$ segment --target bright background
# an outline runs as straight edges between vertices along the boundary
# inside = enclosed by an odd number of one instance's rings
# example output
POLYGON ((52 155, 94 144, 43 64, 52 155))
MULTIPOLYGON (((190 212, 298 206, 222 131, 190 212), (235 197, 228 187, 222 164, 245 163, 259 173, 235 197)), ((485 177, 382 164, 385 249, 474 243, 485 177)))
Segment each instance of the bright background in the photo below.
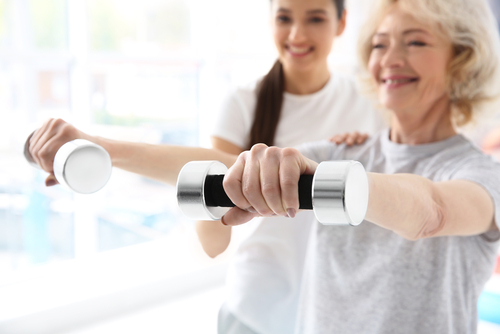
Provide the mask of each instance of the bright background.
MULTIPOLYGON (((193 223, 183 218, 176 207, 174 188, 115 169, 108 185, 98 193, 88 196, 76 195, 59 186, 46 189, 43 183, 45 174, 27 165, 21 153, 26 137, 50 116, 62 118, 92 134, 132 141, 207 146, 210 130, 220 103, 231 87, 254 80, 268 71, 276 56, 269 29, 269 0, 0 0, 0 333, 21 333, 215 333, 216 315, 224 296, 223 285, 225 268, 240 239, 245 236, 246 226, 236 229, 230 249, 216 259, 206 257, 196 239, 193 223)), ((369 0, 347 0, 349 15, 347 31, 335 44, 330 60, 332 69, 352 74, 356 72, 355 42, 358 30, 368 12, 369 0)), ((494 280, 487 287, 492 291, 500 290, 500 284, 494 280)), ((483 130, 471 134, 480 143, 483 130)), ((496 328, 483 323, 483 333, 496 328)))

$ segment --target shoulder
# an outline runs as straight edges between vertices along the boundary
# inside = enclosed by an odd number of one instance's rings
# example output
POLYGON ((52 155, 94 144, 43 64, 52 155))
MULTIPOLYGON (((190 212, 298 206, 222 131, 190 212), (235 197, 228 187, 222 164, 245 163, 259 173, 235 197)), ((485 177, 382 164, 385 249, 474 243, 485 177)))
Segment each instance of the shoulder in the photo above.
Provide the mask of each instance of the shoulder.
POLYGON ((238 99, 245 100, 255 100, 257 92, 258 87, 262 79, 263 78, 259 78, 248 82, 247 83, 236 86, 231 89, 228 95, 231 97, 238 99))
POLYGON ((493 157, 484 153, 475 145, 469 140, 462 136, 461 137, 461 145, 455 147, 450 150, 449 155, 453 157, 451 166, 449 168, 453 170, 452 174, 455 176, 465 173, 476 173, 480 171, 484 172, 488 170, 497 175, 500 175, 500 163, 493 157))
POLYGON ((367 99, 364 95, 360 93, 361 89, 358 82, 354 76, 349 75, 342 73, 332 72, 332 76, 330 88, 333 91, 340 91, 344 94, 348 96, 352 96, 359 97, 362 99, 367 99))
POLYGON ((222 114, 231 113, 234 117, 236 112, 237 113, 249 115, 253 114, 255 108, 256 100, 256 92, 260 79, 236 86, 230 89, 228 93, 227 93, 223 102, 221 110, 222 114))

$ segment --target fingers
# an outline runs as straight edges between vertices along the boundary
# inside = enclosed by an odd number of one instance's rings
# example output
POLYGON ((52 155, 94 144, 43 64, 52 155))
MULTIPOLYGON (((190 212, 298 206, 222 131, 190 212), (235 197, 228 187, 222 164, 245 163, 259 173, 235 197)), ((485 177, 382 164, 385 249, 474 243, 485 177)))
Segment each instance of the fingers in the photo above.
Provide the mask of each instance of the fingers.
POLYGON ((246 159, 246 153, 248 152, 243 152, 238 158, 237 160, 224 176, 223 185, 225 191, 228 196, 235 205, 240 208, 247 209, 251 207, 250 203, 247 200, 243 193, 242 186, 243 172, 245 167, 246 159))
POLYGON ((55 177, 52 173, 46 178, 45 183, 47 187, 53 186, 59 183, 55 177))
POLYGON ((295 152, 286 149, 283 153, 283 159, 280 167, 279 174, 280 185, 282 193, 282 205, 287 215, 291 218, 295 217, 295 215, 299 208, 298 189, 298 183, 302 170, 298 164, 295 156, 295 152))
POLYGON ((338 145, 345 142, 346 139, 348 135, 346 132, 345 134, 337 135, 334 136, 329 139, 329 141, 334 143, 338 145))
POLYGON ((255 217, 254 211, 261 216, 269 216, 276 215, 294 217, 299 208, 298 191, 298 183, 301 173, 314 174, 317 164, 301 155, 297 150, 289 148, 281 149, 274 147, 270 147, 260 144, 254 146, 251 150, 241 154, 235 163, 226 174, 223 185, 228 196, 242 212, 236 210, 226 214, 224 222, 228 225, 233 225, 255 217))
POLYGON ((348 146, 353 146, 354 144, 358 145, 362 144, 367 140, 368 136, 368 134, 361 134, 358 132, 354 132, 352 133, 346 133, 338 135, 333 136, 329 138, 329 141, 334 143, 338 145, 344 143, 348 146))
POLYGON ((236 206, 250 212, 257 212, 263 216, 271 216, 275 213, 269 207, 261 191, 261 166, 260 164, 261 154, 268 147, 262 144, 258 144, 253 147, 251 151, 243 152, 239 157, 234 165, 229 169, 224 178, 223 185, 226 193, 236 206))
POLYGON ((54 119, 50 119, 44 123, 41 127, 34 132, 29 141, 29 148, 28 150, 34 162, 38 165, 43 168, 40 158, 38 154, 38 151, 44 143, 43 136, 46 141, 47 135, 47 131, 50 127, 50 126, 54 119))
POLYGON ((40 166, 44 170, 50 173, 53 173, 53 165, 54 157, 58 149, 65 143, 74 139, 80 138, 80 134, 78 130, 61 119, 50 119, 43 124, 39 129, 35 131, 29 141, 29 153, 34 162, 40 166))
POLYGON ((282 150, 276 147, 269 147, 266 151, 264 156, 260 163, 260 176, 261 192, 264 202, 267 205, 260 207, 253 206, 262 215, 268 216, 273 215, 287 216, 286 208, 283 206, 282 197, 283 191, 280 176, 280 159, 282 158, 281 153, 282 150), (263 212, 260 210, 266 210, 263 212))
POLYGON ((358 132, 354 132, 352 133, 347 135, 346 141, 345 142, 347 146, 352 146, 356 141, 359 136, 359 134, 358 132))
POLYGON ((243 224, 258 216, 258 213, 252 213, 245 210, 243 210, 237 207, 234 207, 229 210, 221 219, 222 224, 223 224, 227 226, 235 226, 243 224))
POLYGON ((369 135, 365 133, 366 134, 359 134, 361 135, 357 138, 356 143, 357 144, 359 145, 362 144, 368 139, 369 135))

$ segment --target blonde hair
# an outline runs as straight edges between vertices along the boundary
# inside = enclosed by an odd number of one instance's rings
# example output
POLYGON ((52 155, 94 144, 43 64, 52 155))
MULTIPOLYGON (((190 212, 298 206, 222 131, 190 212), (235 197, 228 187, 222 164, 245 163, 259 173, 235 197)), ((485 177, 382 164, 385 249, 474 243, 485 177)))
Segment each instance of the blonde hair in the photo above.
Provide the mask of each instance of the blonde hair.
MULTIPOLYGON (((404 11, 411 14, 415 19, 424 24, 436 26, 450 39, 454 49, 454 55, 449 65, 448 72, 448 89, 453 111, 452 119, 456 125, 461 126, 471 122, 478 106, 499 96, 500 91, 497 84, 500 56, 500 43, 497 24, 486 0, 378 0, 375 5, 375 9, 362 30, 359 41, 359 52, 364 69, 367 70, 372 47, 372 38, 390 7, 396 3, 404 11)), ((375 89, 373 80, 368 80, 370 88, 371 92, 375 89)))

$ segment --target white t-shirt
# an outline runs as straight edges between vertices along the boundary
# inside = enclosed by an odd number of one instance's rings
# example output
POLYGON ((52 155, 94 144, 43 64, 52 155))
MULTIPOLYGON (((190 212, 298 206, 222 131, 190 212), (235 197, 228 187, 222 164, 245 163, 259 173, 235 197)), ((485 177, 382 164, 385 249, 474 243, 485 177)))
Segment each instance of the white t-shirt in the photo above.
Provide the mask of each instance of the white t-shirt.
MULTIPOLYGON (((298 300, 307 242, 313 216, 312 212, 302 212, 293 219, 280 217, 274 218, 266 218, 251 222, 256 227, 248 238, 241 244, 230 267, 227 278, 227 298, 225 306, 236 318, 256 332, 263 334, 293 333, 297 311, 298 300)), ((281 115, 275 138, 275 145, 283 147, 296 146, 305 142, 325 139, 336 134, 357 131, 373 134, 385 126, 379 111, 375 110, 370 102, 359 95, 354 80, 335 73, 324 87, 318 92, 308 95, 296 95, 285 93, 281 115)), ((212 135, 226 140, 244 149, 248 147, 256 100, 256 82, 246 87, 238 88, 230 94, 224 104, 212 135)))

